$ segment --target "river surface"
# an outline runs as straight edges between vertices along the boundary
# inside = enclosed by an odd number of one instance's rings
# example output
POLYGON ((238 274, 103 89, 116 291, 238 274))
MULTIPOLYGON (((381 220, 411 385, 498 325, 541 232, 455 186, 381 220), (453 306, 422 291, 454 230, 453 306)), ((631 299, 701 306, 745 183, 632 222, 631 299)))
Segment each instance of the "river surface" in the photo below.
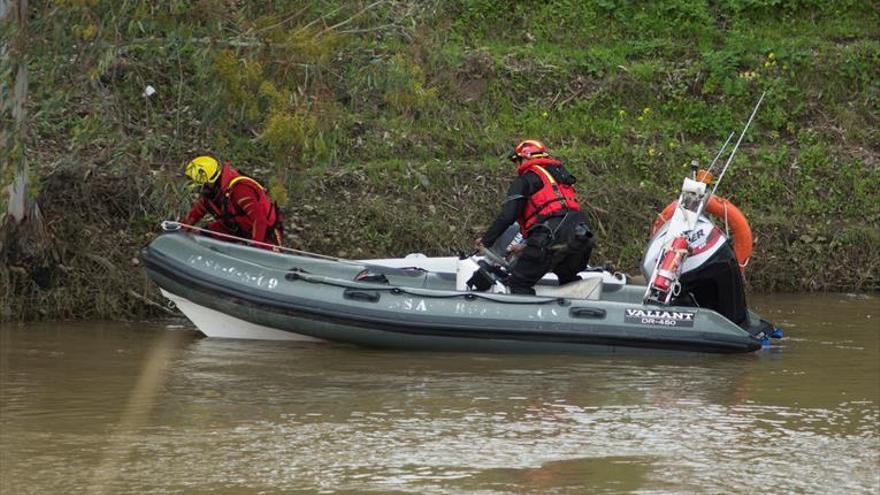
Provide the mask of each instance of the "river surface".
POLYGON ((880 493, 880 295, 774 295, 753 298, 754 308, 783 328, 787 336, 777 346, 749 355, 688 355, 664 358, 540 356, 387 352, 335 345, 203 339, 184 321, 153 323, 58 323, 0 327, 0 494, 123 493, 449 494, 716 493, 880 493))

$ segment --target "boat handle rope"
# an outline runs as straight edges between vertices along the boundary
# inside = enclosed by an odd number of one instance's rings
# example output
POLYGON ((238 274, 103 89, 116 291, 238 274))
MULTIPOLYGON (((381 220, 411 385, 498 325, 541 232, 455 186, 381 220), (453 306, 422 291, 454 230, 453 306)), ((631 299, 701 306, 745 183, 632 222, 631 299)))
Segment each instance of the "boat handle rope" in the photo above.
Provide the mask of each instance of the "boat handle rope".
POLYGON ((342 280, 310 275, 299 272, 288 272, 285 276, 285 280, 290 281, 302 280, 311 283, 324 284, 347 289, 360 289, 380 291, 387 291, 395 295, 403 294, 420 297, 439 299, 451 299, 460 297, 470 301, 481 299, 497 303, 518 305, 525 304, 550 304, 555 303, 561 306, 567 306, 571 303, 565 298, 544 298, 537 296, 533 299, 519 301, 515 300, 497 299, 486 294, 470 292, 457 292, 453 294, 437 294, 416 292, 397 286, 389 286, 368 284, 352 284, 342 280))
POLYGON ((362 265, 364 263, 348 259, 324 255, 312 252, 304 251, 245 238, 229 234, 214 231, 177 221, 167 220, 161 222, 161 227, 164 231, 169 232, 184 230, 206 233, 210 236, 223 238, 238 241, 257 246, 265 247, 277 252, 281 251, 315 258, 334 261, 351 264, 362 265))

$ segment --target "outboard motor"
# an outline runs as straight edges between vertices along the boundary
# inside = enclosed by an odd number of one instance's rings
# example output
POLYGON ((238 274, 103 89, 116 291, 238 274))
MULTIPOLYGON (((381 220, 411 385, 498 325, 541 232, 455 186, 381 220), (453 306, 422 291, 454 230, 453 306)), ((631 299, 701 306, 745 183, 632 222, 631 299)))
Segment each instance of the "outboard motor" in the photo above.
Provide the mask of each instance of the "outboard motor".
POLYGON ((645 302, 668 305, 680 290, 679 279, 683 273, 694 270, 711 258, 727 239, 726 235, 707 218, 702 213, 707 198, 706 183, 686 177, 682 185, 682 190, 678 205, 671 219, 652 238, 642 263, 642 270, 648 282, 648 288, 645 295, 645 302))
POLYGON ((733 322, 744 327, 748 326, 748 315, 741 273, 728 237, 705 216, 700 215, 692 229, 682 230, 672 220, 663 226, 651 240, 641 266, 642 270, 649 282, 645 299, 646 304, 697 306, 715 310, 733 322))

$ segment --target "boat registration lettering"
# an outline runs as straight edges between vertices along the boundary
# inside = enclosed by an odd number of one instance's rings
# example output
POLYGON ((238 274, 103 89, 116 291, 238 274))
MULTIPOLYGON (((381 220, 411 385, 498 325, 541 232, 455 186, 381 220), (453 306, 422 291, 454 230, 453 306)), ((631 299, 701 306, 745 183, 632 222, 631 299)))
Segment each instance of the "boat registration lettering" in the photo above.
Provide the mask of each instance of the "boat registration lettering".
POLYGON ((424 300, 420 299, 416 304, 413 299, 408 298, 403 300, 403 309, 408 310, 423 311, 421 312, 427 311, 426 305, 424 300))
POLYGON ((274 277, 267 277, 261 274, 253 274, 231 265, 222 265, 213 260, 197 256, 191 255, 188 261, 191 264, 209 270, 220 273, 223 277, 237 282, 271 290, 275 289, 278 285, 278 279, 274 277))
POLYGON ((625 323, 656 326, 675 327, 693 327, 696 313, 679 311, 653 310, 637 308, 625 308, 625 323))

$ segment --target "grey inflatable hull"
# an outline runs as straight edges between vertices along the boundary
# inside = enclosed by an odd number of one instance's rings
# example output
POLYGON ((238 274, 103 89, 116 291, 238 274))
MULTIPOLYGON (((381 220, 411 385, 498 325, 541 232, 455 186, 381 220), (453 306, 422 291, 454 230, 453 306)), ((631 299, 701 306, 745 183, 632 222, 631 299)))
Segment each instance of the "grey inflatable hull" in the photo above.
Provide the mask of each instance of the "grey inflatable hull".
MULTIPOLYGON (((641 353, 686 352, 730 353, 749 352, 761 348, 761 337, 744 330, 713 311, 700 308, 643 306, 644 286, 603 284, 600 279, 578 283, 591 289, 572 292, 588 296, 528 296, 455 291, 455 273, 438 273, 415 269, 381 267, 362 262, 347 262, 277 253, 180 233, 162 234, 143 250, 141 258, 149 275, 206 335, 245 338, 284 338, 328 341, 375 347, 426 350, 494 352, 583 353, 641 353), (383 274, 388 282, 356 282, 353 278, 364 269, 383 274)), ((564 295, 567 287, 547 289, 564 295)))

